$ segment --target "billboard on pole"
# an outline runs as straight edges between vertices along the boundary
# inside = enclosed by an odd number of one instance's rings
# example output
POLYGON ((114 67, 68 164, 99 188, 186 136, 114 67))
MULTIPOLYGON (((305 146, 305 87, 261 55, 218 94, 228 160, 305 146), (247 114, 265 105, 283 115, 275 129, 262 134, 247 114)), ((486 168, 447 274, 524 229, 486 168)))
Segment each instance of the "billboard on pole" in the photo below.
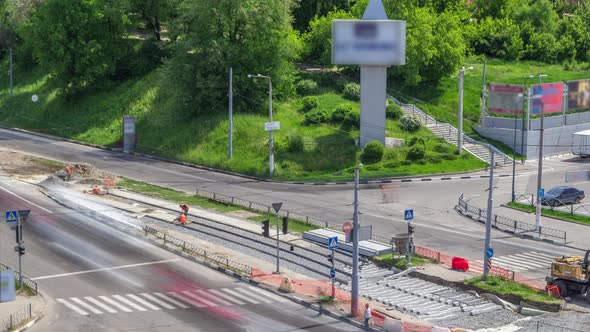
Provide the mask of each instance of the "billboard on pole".
POLYGON ((590 109, 590 80, 580 80, 578 81, 571 81, 567 82, 568 86, 568 109, 572 110, 581 109, 590 109))
POLYGON ((551 113, 563 112, 563 85, 562 81, 557 83, 550 83, 534 85, 532 87, 533 94, 532 97, 532 114, 551 113))
POLYGON ((523 106, 522 104, 522 100, 524 89, 523 85, 514 85, 490 83, 488 89, 488 112, 493 113, 514 114, 518 114, 522 113, 523 106))

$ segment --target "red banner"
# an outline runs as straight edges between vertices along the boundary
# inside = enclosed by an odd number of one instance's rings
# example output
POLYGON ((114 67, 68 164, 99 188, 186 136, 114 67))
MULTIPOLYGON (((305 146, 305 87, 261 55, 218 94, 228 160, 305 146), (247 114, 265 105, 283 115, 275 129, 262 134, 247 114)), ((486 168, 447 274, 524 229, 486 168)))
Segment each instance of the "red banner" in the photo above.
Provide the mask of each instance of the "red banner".
POLYGON ((488 89, 488 112, 492 113, 515 114, 521 114, 523 111, 523 99, 524 87, 520 85, 497 84, 491 83, 488 89))
POLYGON ((551 113, 563 112, 563 85, 562 81, 557 83, 551 83, 536 85, 532 86, 533 93, 532 100, 532 114, 551 113))

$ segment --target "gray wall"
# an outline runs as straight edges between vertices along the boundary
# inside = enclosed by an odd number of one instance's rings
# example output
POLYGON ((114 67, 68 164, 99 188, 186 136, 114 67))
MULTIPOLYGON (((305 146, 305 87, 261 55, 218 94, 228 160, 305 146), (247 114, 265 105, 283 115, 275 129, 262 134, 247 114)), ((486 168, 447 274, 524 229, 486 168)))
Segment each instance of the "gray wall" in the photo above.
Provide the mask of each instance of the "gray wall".
MULTIPOLYGON (((574 125, 590 123, 590 112, 585 112, 581 113, 566 114, 564 121, 564 115, 546 116, 545 119, 544 128, 555 128, 566 125, 574 125)), ((515 125, 514 118, 507 118, 486 116, 484 119, 484 126, 490 128, 498 128, 513 129, 515 125)), ((537 119, 529 119, 529 130, 538 130, 541 126, 541 119, 535 118, 537 119)), ((518 116, 516 123, 516 128, 520 130, 522 127, 522 117, 518 116)))
MULTIPOLYGON (((590 123, 567 126, 561 126, 554 128, 549 128, 545 127, 544 134, 544 144, 543 155, 548 156, 558 154, 562 154, 571 152, 572 134, 579 131, 590 129, 590 123)), ((485 137, 490 138, 503 143, 510 147, 513 147, 514 137, 515 130, 511 129, 498 128, 478 127, 473 128, 481 135, 485 137)), ((539 138, 540 130, 534 130, 532 131, 525 131, 524 142, 525 155, 527 159, 538 160, 538 152, 539 138)), ((522 131, 516 130, 516 150, 519 154, 521 150, 521 139, 522 131)), ((511 119, 513 124, 515 120, 511 119)))

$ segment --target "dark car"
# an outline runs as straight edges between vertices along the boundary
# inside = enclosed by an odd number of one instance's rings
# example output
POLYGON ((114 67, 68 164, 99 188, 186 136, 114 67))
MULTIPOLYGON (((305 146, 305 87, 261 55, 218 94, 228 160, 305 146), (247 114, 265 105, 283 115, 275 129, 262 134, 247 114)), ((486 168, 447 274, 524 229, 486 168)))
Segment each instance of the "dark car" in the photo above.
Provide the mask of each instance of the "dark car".
POLYGON ((585 197, 584 193, 585 192, 572 187, 562 186, 553 188, 544 194, 544 198, 542 198, 541 203, 544 205, 554 206, 558 206, 563 204, 574 203, 578 203, 585 197))

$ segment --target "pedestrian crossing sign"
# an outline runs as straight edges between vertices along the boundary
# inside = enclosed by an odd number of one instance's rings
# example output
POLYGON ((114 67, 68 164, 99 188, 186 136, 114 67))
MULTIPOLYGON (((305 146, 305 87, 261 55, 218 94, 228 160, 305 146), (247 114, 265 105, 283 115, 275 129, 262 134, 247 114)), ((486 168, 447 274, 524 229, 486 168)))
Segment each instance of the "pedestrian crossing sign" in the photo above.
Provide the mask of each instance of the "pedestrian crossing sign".
POLYGON ((328 249, 337 249, 338 247, 338 237, 330 237, 328 243, 328 249))
POLYGON ((11 210, 13 211, 6 211, 6 222, 8 223, 13 222, 17 222, 18 220, 17 211, 11 210))
POLYGON ((413 219, 413 209, 408 209, 410 210, 405 210, 404 213, 404 218, 407 222, 408 221, 413 219))

